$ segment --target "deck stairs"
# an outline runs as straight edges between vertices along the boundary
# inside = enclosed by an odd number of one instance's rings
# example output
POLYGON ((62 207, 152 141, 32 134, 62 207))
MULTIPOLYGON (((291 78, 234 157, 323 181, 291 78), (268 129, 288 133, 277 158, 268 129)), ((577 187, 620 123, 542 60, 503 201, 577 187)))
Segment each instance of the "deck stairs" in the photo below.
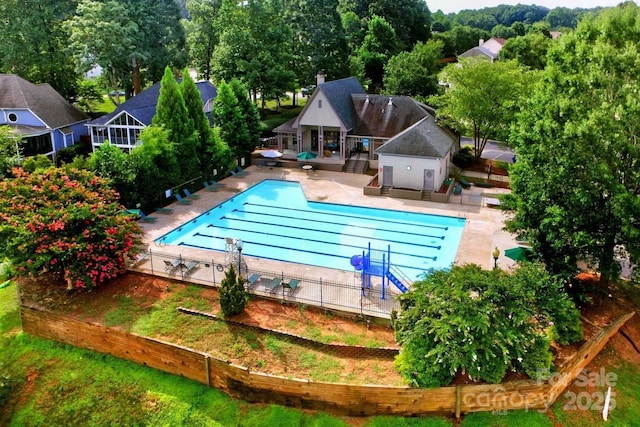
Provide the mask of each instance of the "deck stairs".
POLYGON ((369 165, 369 160, 351 159, 347 159, 345 165, 344 173, 349 173, 364 174, 368 171, 369 165))

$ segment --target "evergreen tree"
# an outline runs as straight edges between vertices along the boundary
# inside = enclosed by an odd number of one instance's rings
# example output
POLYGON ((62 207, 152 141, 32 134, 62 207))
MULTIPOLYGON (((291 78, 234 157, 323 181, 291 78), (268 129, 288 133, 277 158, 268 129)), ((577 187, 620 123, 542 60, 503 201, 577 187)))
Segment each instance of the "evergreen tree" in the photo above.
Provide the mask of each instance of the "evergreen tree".
POLYGON ((231 88, 235 95, 238 101, 238 105, 243 114, 245 123, 247 124, 248 134, 247 140, 239 143, 246 152, 252 152, 255 148, 259 140, 261 132, 260 123, 260 116, 258 110, 253 102, 250 100, 248 92, 244 84, 239 79, 233 79, 230 83, 231 88))
POLYGON ((197 140, 196 149, 197 157, 202 170, 210 170, 210 159, 207 158, 207 153, 212 143, 212 137, 210 123, 205 113, 200 93, 195 83, 189 74, 188 69, 183 70, 183 78, 179 86, 187 111, 189 118, 193 122, 197 140))
POLYGON ((218 86, 218 93, 214 103, 213 114, 214 122, 220 129, 220 136, 225 143, 230 147, 235 157, 240 157, 247 152, 241 144, 249 139, 249 130, 243 113, 239 105, 238 100, 230 85, 223 80, 218 86))
POLYGON ((167 66, 162 80, 156 109, 156 113, 153 119, 153 126, 162 126, 169 131, 169 141, 175 145, 176 149, 176 154, 180 162, 182 179, 186 181, 195 178, 199 173, 198 159, 196 149, 197 141, 194 131, 194 122, 189 116, 185 103, 177 82, 169 67, 167 66))
POLYGON ((220 294, 220 306, 225 316, 231 316, 242 313, 245 307, 247 302, 247 297, 242 276, 237 275, 232 264, 225 274, 225 276, 221 283, 219 292, 220 294))

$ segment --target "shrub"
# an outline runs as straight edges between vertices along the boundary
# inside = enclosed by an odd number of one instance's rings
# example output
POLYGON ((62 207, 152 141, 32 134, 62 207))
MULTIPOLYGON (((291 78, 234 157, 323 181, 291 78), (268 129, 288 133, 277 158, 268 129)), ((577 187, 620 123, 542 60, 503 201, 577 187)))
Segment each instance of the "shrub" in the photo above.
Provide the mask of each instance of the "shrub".
POLYGON ((426 387, 446 385, 459 373, 467 374, 471 379, 499 383, 508 369, 520 369, 531 375, 550 368, 551 360, 549 332, 557 320, 562 326, 561 331, 572 331, 565 336, 575 338, 582 333, 574 328, 575 307, 558 282, 554 281, 540 264, 525 264, 511 274, 495 269, 487 272, 476 265, 455 266, 449 271, 435 271, 416 283, 410 291, 400 296, 401 312, 391 318, 396 337, 402 348, 395 365, 403 377, 412 385, 426 387))
POLYGON ((472 151, 472 147, 466 146, 460 149, 453 157, 453 164, 463 169, 467 167, 473 163, 474 157, 472 151))
POLYGON ((245 308, 247 300, 247 296, 244 287, 244 281, 242 276, 237 275, 232 264, 225 274, 225 276, 221 283, 220 292, 220 306, 225 316, 230 316, 240 314, 245 308))
POLYGON ((45 271, 62 273, 69 287, 91 287, 109 280, 125 270, 126 261, 133 258, 140 251, 142 230, 130 216, 122 215, 123 208, 118 202, 118 195, 109 186, 107 181, 89 172, 71 169, 50 168, 45 170, 39 169, 31 174, 21 169, 13 169, 14 178, 1 181, 0 216, 0 256, 6 256, 11 262, 17 275, 39 274, 45 271))

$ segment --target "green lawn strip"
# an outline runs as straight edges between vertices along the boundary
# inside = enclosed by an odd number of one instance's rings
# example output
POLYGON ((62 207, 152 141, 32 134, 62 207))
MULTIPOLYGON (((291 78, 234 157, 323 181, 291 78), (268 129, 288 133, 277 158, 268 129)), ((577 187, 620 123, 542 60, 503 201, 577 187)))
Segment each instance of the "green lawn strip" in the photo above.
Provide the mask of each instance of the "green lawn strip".
POLYGON ((364 424, 363 427, 449 427, 453 425, 450 420, 438 417, 426 417, 408 418, 398 417, 380 416, 378 417, 374 417, 364 424))
POLYGON ((533 410, 527 411, 519 410, 517 411, 506 411, 498 413, 484 412, 479 412, 465 415, 460 427, 507 427, 516 426, 539 427, 553 427, 553 423, 546 414, 533 410))
POLYGON ((608 386, 605 380, 597 380, 595 387, 585 387, 569 390, 560 396, 552 408, 557 419, 565 426, 571 426, 582 427, 586 425, 603 426, 625 426, 640 425, 640 376, 640 367, 627 362, 622 362, 617 366, 608 368, 605 375, 615 374, 615 381, 611 383, 612 393, 608 422, 602 420, 602 410, 608 386))
POLYGON ((128 331, 136 320, 143 314, 150 310, 144 308, 133 299, 127 296, 120 295, 116 297, 118 301, 117 307, 107 312, 103 317, 103 324, 108 327, 118 326, 128 331))

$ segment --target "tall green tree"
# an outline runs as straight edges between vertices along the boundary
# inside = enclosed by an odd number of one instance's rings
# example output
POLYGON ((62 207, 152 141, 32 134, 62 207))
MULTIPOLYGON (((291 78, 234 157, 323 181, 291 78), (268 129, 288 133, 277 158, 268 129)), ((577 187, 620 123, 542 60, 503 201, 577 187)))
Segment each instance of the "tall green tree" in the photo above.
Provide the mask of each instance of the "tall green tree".
POLYGON ((0 4, 0 53, 0 72, 16 74, 34 83, 48 83, 68 100, 76 95, 79 74, 76 70, 76 63, 69 58, 66 50, 69 38, 69 30, 64 24, 65 20, 73 16, 76 10, 76 0, 64 0, 44 2, 36 0, 3 0, 0 4))
POLYGON ((196 84, 191 77, 188 69, 184 69, 182 80, 179 86, 180 91, 183 97, 188 116, 193 124, 197 140, 196 151, 199 162, 202 166, 207 163, 206 154, 212 139, 210 122, 204 111, 204 107, 201 96, 196 84))
POLYGON ((154 126, 163 126, 169 133, 169 139, 176 149, 176 155, 180 159, 182 175, 183 180, 187 181, 196 178, 199 173, 198 149, 197 148, 198 142, 194 127, 194 122, 187 110, 184 99, 171 69, 167 66, 161 82, 160 91, 156 108, 156 113, 153 118, 152 122, 154 126))
POLYGON ((515 60, 519 63, 528 67, 541 70, 546 66, 547 52, 552 43, 552 39, 539 32, 531 32, 525 35, 517 37, 507 40, 503 47, 500 51, 499 56, 501 60, 515 60))
POLYGON ((231 88, 238 101, 238 106, 244 118, 248 131, 246 141, 239 142, 239 144, 245 152, 249 153, 253 151, 258 144, 261 132, 260 115, 255 105, 250 100, 248 91, 242 82, 237 79, 233 79, 230 83, 231 88))
POLYGON ((456 56, 478 45, 480 39, 486 40, 490 37, 490 33, 486 30, 462 25, 454 25, 450 30, 434 35, 434 39, 441 40, 444 44, 443 52, 445 57, 450 56, 456 56))
POLYGON ((388 62, 385 68, 384 81, 384 92, 390 94, 405 95, 423 99, 429 96, 436 94, 438 89, 438 77, 437 75, 441 68, 439 60, 442 56, 442 42, 432 40, 425 43, 420 42, 416 44, 411 52, 402 52, 392 57, 388 62))
POLYGON ((381 17, 375 16, 369 21, 368 29, 363 43, 359 49, 355 61, 358 72, 363 78, 369 81, 369 90, 375 92, 379 92, 383 86, 384 67, 390 58, 399 52, 399 42, 392 27, 381 17))
POLYGON ((286 18, 292 29, 292 44, 293 60, 291 65, 300 86, 305 86, 315 83, 317 73, 321 70, 331 79, 338 79, 350 76, 349 61, 349 51, 341 17, 338 11, 338 0, 293 0, 287 3, 286 18))
POLYGON ((219 11, 222 4, 222 0, 187 0, 186 5, 190 18, 183 21, 186 33, 187 44, 189 49, 189 54, 191 62, 201 77, 205 80, 210 80, 212 76, 212 63, 213 53, 219 40, 219 30, 216 24, 219 11))
POLYGON ((173 0, 121 0, 128 9, 130 19, 137 24, 136 42, 135 49, 130 48, 132 66, 131 71, 132 86, 135 94, 139 93, 144 87, 146 82, 158 82, 162 77, 166 66, 176 69, 180 69, 186 66, 188 59, 188 53, 184 28, 181 21, 181 12, 177 2, 173 0))
POLYGON ((431 13, 425 2, 421 0, 339 0, 338 10, 343 16, 347 13, 354 13, 366 23, 370 21, 375 15, 384 18, 391 26, 394 30, 398 38, 402 50, 411 50, 416 43, 421 42, 425 42, 429 39, 431 34, 432 18, 431 13))
POLYGON ((50 168, 30 173, 15 168, 15 178, 2 180, 0 186, 3 196, 0 200, 0 238, 4 244, 0 246, 0 255, 10 259, 18 275, 39 274, 44 270, 60 274, 66 280, 68 289, 76 287, 91 287, 104 283, 125 271, 125 263, 140 251, 142 232, 138 224, 126 215, 122 215, 122 207, 118 202, 118 196, 107 180, 97 177, 92 172, 70 169, 50 168))
MULTIPOLYGON (((69 48, 81 71, 87 71, 95 64, 100 65, 110 88, 117 92, 124 87, 128 74, 131 69, 130 48, 134 46, 138 28, 137 24, 130 19, 128 10, 119 0, 108 0, 103 2, 94 0, 80 0, 76 14, 65 23, 70 33, 69 48)), ((121 102, 118 95, 115 102, 121 102)))
POLYGON ((232 150, 236 158, 241 157, 246 153, 246 148, 243 144, 249 139, 249 131, 246 120, 237 98, 231 86, 223 80, 218 86, 218 91, 212 112, 215 124, 220 130, 220 137, 232 150))
POLYGON ((259 93, 263 102, 268 98, 273 100, 288 91, 292 91, 296 88, 295 75, 291 69, 292 57, 291 42, 293 38, 290 27, 285 23, 280 10, 271 2, 263 2, 255 0, 239 3, 233 0, 224 0, 216 24, 221 30, 219 43, 214 53, 214 76, 216 81, 230 81, 234 78, 240 79, 247 87, 251 93, 255 102, 259 93))
POLYGON ((145 82, 155 82, 160 80, 166 65, 182 68, 186 63, 184 30, 180 22, 180 11, 174 1, 141 0, 79 0, 76 15, 67 21, 67 27, 70 31, 70 49, 74 57, 83 70, 87 70, 94 64, 100 64, 107 74, 110 85, 113 90, 126 87, 130 93, 137 94, 142 90, 145 82))
POLYGON ((373 19, 374 15, 382 17, 391 25, 397 37, 402 50, 410 50, 419 42, 425 42, 431 37, 431 13, 425 1, 419 0, 375 0, 370 3, 369 8, 369 19, 373 19))
POLYGON ((447 84, 448 88, 442 95, 432 98, 433 103, 438 107, 439 118, 460 133, 473 136, 476 160, 480 158, 488 139, 505 140, 508 135, 510 124, 515 120, 515 116, 527 88, 535 81, 535 73, 526 71, 515 61, 504 61, 490 62, 483 58, 473 57, 460 59, 459 63, 447 65, 439 77, 447 84))
POLYGON ((510 231, 529 237, 534 247, 553 273, 569 276, 575 273, 577 261, 584 260, 598 271, 604 289, 612 278, 619 277, 620 267, 616 257, 627 256, 637 265, 640 260, 640 219, 640 145, 638 141, 640 105, 638 99, 640 51, 640 7, 628 2, 581 21, 575 33, 564 35, 549 53, 549 60, 541 81, 520 113, 511 141, 515 143, 518 161, 514 166, 511 177, 512 194, 504 204, 514 215, 506 224, 510 231))

